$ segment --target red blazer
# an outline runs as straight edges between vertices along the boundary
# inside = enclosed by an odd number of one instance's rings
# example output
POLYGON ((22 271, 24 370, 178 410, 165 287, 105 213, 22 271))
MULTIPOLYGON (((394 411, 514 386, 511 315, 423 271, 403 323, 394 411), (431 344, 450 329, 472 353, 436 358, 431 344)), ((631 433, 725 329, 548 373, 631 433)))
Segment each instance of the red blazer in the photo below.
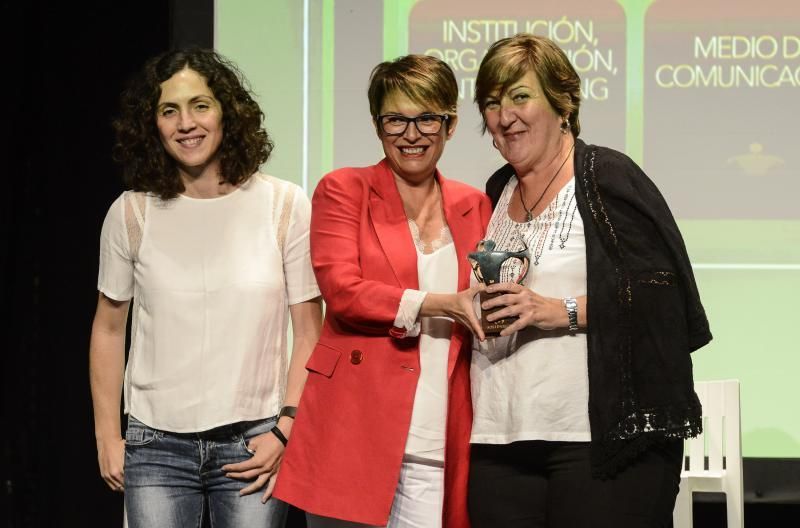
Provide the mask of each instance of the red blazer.
MULTIPOLYGON (((326 317, 321 336, 306 366, 309 373, 275 489, 276 497, 314 514, 374 525, 386 525, 399 477, 419 373, 419 338, 398 338, 393 325, 404 289, 418 289, 417 254, 393 175, 385 160, 372 167, 339 169, 322 178, 313 196, 311 227, 311 256, 315 274, 326 303, 326 317)), ((445 468, 444 526, 468 527, 466 497, 472 413, 469 378, 471 333, 454 323, 448 362, 449 394, 445 468)), ((482 192, 461 183, 446 180, 437 173, 442 192, 444 211, 457 251, 459 291, 468 287, 471 270, 466 257, 481 239, 491 214, 491 204, 482 192)))

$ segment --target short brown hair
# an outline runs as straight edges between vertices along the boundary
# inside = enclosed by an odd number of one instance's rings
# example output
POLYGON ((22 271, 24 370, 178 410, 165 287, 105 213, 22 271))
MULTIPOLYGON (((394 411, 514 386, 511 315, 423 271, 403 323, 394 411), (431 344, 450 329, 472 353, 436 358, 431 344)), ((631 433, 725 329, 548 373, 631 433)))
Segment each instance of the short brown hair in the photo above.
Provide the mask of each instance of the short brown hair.
POLYGON ((386 97, 393 93, 400 92, 421 106, 433 104, 450 115, 456 115, 458 95, 458 86, 452 69, 440 59, 431 56, 411 54, 378 64, 372 71, 369 84, 368 97, 372 119, 376 121, 386 97))
MULTIPOLYGON (((515 36, 498 40, 488 50, 480 65, 476 80, 475 101, 483 118, 487 99, 492 91, 499 88, 502 93, 531 70, 537 77, 548 102, 558 115, 567 117, 573 137, 578 137, 580 130, 579 114, 580 98, 580 78, 564 52, 551 39, 526 33, 522 33, 515 36)), ((483 129, 485 133, 486 125, 484 116, 483 129)))
POLYGON ((120 115, 113 123, 116 139, 113 149, 113 158, 121 164, 126 184, 135 191, 151 192, 166 200, 173 198, 185 189, 179 176, 176 162, 166 151, 161 142, 156 123, 156 110, 161 91, 160 85, 179 71, 189 68, 203 77, 214 96, 221 104, 223 137, 219 149, 221 180, 234 185, 244 183, 269 157, 274 145, 262 125, 263 113, 249 91, 246 80, 235 65, 214 51, 206 49, 186 49, 166 52, 147 61, 142 70, 129 84, 121 97, 120 115))

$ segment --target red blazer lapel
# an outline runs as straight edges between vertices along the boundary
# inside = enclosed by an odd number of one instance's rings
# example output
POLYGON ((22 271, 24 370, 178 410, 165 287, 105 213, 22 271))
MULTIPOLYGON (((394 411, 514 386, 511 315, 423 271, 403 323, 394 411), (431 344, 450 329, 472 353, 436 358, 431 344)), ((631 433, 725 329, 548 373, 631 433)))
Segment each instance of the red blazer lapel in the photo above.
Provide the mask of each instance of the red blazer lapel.
MULTIPOLYGON (((471 270, 467 257, 475 248, 469 245, 471 241, 475 240, 483 226, 479 225, 478 211, 469 200, 462 200, 457 190, 452 188, 447 180, 438 174, 440 185, 442 190, 443 204, 446 219, 455 245, 458 269, 458 292, 469 287, 471 270)), ((454 324, 448 361, 448 377, 452 376, 462 342, 466 339, 471 339, 471 333, 465 330, 458 324, 454 324)))
MULTIPOLYGON (((404 209, 393 176, 387 162, 384 160, 375 166, 370 178, 369 214, 380 244, 389 264, 395 275, 400 286, 409 289, 419 289, 416 248, 412 239, 404 209)), ((369 265, 382 265, 378 263, 369 263, 369 265)))
MULTIPOLYGON (((475 247, 469 247, 469 243, 475 235, 477 217, 472 217, 478 210, 467 200, 460 200, 458 194, 453 192, 449 182, 439 174, 439 180, 442 190, 444 212, 455 246, 458 258, 458 289, 463 290, 469 286, 471 269, 466 256, 470 252, 474 251, 475 247)), ((480 231, 481 225, 476 227, 480 231)))

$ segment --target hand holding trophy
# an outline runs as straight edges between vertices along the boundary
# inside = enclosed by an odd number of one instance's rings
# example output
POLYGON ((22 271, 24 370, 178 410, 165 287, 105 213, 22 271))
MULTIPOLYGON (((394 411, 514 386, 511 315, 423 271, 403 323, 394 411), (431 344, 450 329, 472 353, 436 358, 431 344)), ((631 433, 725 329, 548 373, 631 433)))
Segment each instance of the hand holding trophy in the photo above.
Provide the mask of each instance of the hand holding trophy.
MULTIPOLYGON (((521 261, 522 265, 516 277, 509 277, 508 282, 513 282, 519 284, 523 281, 528 272, 530 260, 527 246, 517 251, 502 251, 496 250, 496 243, 492 240, 483 240, 478 243, 476 250, 468 255, 474 274, 478 281, 488 286, 500 282, 502 265, 508 260, 515 259, 521 261)), ((505 318, 495 321, 489 321, 485 318, 490 314, 502 308, 502 306, 489 310, 481 309, 481 325, 486 337, 497 337, 500 332, 511 324, 517 318, 511 317, 505 318)), ((501 292, 491 293, 480 291, 480 304, 488 300, 504 294, 501 292)))

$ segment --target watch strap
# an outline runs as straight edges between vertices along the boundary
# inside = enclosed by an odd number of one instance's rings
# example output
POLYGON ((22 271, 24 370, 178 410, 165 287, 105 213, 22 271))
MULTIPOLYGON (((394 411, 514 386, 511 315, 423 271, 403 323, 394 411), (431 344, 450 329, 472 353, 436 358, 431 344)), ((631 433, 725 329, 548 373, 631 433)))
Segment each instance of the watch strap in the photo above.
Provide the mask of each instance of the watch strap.
POLYGON ((270 428, 270 432, 274 434, 283 445, 286 446, 288 442, 288 440, 282 431, 276 425, 271 430, 270 428))
POLYGON ((569 331, 574 332, 579 330, 578 321, 578 315, 577 311, 578 307, 577 302, 575 298, 564 298, 563 301, 565 308, 567 312, 569 325, 569 331))
POLYGON ((284 416, 294 419, 296 415, 297 410, 297 406, 283 406, 280 410, 278 415, 278 419, 284 416))

